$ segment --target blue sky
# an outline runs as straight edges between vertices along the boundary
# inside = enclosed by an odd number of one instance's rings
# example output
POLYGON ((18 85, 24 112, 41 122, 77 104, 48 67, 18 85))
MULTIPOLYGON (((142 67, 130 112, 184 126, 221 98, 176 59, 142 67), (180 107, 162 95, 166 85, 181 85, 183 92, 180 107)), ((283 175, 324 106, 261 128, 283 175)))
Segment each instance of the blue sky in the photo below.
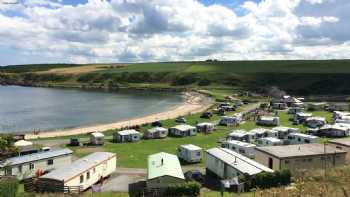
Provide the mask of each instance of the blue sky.
POLYGON ((210 58, 225 60, 295 59, 339 59, 350 58, 350 14, 350 0, 344 0, 195 0, 127 0, 123 1, 115 0, 20 0, 21 4, 13 5, 0 4, 0 65, 43 63, 68 63, 123 62, 166 61, 195 60, 204 60, 210 58))

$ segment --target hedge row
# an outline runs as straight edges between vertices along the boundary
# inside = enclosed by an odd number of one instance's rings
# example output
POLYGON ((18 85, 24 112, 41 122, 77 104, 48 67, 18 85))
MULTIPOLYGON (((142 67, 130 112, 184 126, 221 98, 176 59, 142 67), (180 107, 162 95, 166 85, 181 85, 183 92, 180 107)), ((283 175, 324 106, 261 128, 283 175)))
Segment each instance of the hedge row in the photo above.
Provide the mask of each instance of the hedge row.
POLYGON ((199 196, 200 194, 200 190, 201 186, 199 183, 195 182, 187 182, 189 183, 180 184, 176 184, 167 188, 164 194, 166 196, 172 197, 179 196, 185 196, 192 197, 199 196))
POLYGON ((17 179, 16 178, 4 177, 5 178, 0 178, 0 197, 16 197, 17 195, 19 184, 17 179))

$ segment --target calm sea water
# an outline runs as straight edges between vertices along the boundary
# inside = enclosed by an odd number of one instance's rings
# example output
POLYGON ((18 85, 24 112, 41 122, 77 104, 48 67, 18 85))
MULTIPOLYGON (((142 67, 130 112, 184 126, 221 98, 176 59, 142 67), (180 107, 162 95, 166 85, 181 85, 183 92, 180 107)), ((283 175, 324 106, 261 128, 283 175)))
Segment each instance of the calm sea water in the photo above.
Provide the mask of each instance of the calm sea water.
POLYGON ((181 103, 182 99, 180 94, 160 93, 152 92, 124 92, 110 93, 94 91, 88 91, 73 89, 63 89, 41 88, 10 86, 0 86, 0 133, 23 132, 33 132, 33 130, 48 131, 59 129, 93 125, 105 123, 109 123, 163 111, 181 103))

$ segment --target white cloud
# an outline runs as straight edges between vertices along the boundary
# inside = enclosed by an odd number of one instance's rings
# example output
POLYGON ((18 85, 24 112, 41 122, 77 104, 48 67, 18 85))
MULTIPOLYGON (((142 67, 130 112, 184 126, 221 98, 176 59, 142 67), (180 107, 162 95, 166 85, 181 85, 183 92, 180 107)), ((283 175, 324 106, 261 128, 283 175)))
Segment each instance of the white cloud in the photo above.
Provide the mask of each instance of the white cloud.
MULTIPOLYGON (((331 58, 348 58, 350 54, 348 28, 350 2, 346 0, 264 0, 259 3, 248 1, 239 6, 245 10, 244 15, 238 14, 231 9, 222 5, 212 5, 206 6, 195 0, 90 0, 86 3, 73 6, 64 4, 60 1, 38 0, 32 1, 28 0, 21 4, 11 6, 7 5, 0 5, 0 50, 15 49, 20 54, 33 55, 32 62, 27 63, 55 61, 94 62, 141 61, 199 60, 213 57, 227 60, 234 59, 273 59, 316 58, 320 59, 331 58), (328 48, 321 53, 315 49, 328 48)), ((21 62, 23 61, 9 59, 1 59, 0 64, 21 62)))

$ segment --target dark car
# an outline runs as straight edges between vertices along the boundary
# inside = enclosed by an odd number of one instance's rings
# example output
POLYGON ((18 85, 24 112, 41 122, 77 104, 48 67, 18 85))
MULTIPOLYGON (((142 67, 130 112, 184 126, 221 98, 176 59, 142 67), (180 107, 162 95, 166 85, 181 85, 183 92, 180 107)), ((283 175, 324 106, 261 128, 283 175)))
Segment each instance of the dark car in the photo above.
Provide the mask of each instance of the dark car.
POLYGON ((201 118, 205 118, 210 119, 213 115, 213 113, 211 112, 206 112, 202 113, 203 114, 199 117, 201 118))
POLYGON ((71 137, 69 146, 80 146, 80 142, 78 138, 72 138, 71 137))
POLYGON ((154 123, 153 121, 151 125, 154 127, 162 127, 162 123, 159 121, 155 121, 154 123))
POLYGON ((186 123, 186 119, 183 117, 179 117, 177 118, 176 118, 175 122, 180 123, 186 123))
POLYGON ((204 183, 204 176, 200 171, 194 170, 190 170, 192 171, 188 171, 184 174, 187 181, 195 181, 200 183, 204 183))

